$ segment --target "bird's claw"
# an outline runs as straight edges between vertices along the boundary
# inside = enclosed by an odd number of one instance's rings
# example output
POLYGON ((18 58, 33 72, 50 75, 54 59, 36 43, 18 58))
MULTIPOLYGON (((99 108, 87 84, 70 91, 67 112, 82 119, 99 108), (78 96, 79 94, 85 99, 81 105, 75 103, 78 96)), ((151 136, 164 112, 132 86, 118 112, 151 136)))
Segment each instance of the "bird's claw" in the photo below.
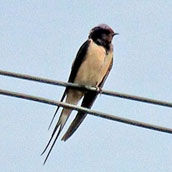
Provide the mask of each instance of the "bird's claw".
POLYGON ((96 85, 96 90, 100 95, 102 92, 102 88, 97 86, 96 85))

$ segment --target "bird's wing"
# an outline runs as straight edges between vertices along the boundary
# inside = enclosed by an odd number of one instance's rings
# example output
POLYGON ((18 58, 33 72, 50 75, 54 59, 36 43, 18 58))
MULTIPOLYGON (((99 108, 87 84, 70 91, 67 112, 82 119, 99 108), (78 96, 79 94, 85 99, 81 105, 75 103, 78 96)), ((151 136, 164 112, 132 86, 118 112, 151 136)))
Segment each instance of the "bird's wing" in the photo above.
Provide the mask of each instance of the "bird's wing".
MULTIPOLYGON (((68 82, 74 82, 76 76, 80 66, 81 66, 82 63, 85 59, 88 47, 90 43, 90 40, 87 40, 87 41, 83 43, 83 44, 80 48, 73 63, 71 71, 68 82)), ((62 116, 63 115, 61 115, 58 122, 57 123, 49 140, 46 146, 41 155, 43 155, 49 146, 59 126, 60 126, 60 128, 54 140, 46 157, 44 163, 44 165, 47 160, 54 145, 65 123, 65 121, 63 125, 61 125, 61 121, 60 120, 62 116)), ((71 89, 70 87, 66 87, 66 88, 63 95, 61 99, 62 102, 68 93, 69 88, 71 89)), ((50 124, 50 127, 54 119, 59 108, 59 106, 58 106, 56 111, 54 115, 50 124)))
MULTIPOLYGON (((71 71, 68 81, 69 82, 73 83, 75 79, 75 78, 80 66, 81 66, 82 63, 85 59, 88 47, 90 43, 90 40, 87 40, 87 42, 86 40, 80 48, 72 65, 71 71)), ((58 106, 55 112, 49 125, 48 129, 50 128, 56 115, 58 111, 60 106, 58 106)), ((63 102, 64 98, 65 98, 69 88, 70 87, 66 87, 66 88, 60 101, 63 102)))
POLYGON ((90 40, 87 40, 87 42, 86 40, 80 48, 72 65, 71 71, 68 82, 74 82, 76 75, 81 65, 85 59, 88 48, 90 44, 90 40))
POLYGON ((111 70, 113 65, 113 57, 111 61, 111 62, 105 76, 104 77, 99 85, 100 88, 102 88, 111 70))
MULTIPOLYGON (((79 111, 67 131, 62 138, 62 140, 66 141, 76 130, 80 125, 86 116, 86 112, 79 111)), ((91 107, 93 104, 98 94, 97 92, 93 91, 88 91, 85 95, 81 105, 82 107, 91 108, 91 107)), ((100 88, 102 88, 104 84, 104 83, 108 76, 113 64, 113 57, 112 59, 106 74, 99 85, 100 88)))

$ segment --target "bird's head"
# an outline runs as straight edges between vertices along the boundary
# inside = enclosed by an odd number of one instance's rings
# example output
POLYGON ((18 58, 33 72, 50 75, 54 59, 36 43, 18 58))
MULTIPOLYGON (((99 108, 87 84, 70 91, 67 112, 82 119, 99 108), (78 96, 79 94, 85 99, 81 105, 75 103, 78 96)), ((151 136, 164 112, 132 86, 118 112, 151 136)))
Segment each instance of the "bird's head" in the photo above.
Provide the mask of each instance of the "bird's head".
POLYGON ((109 48, 111 43, 114 36, 119 34, 117 33, 115 33, 112 29, 112 28, 105 24, 101 24, 91 29, 90 33, 88 38, 93 40, 96 44, 104 46, 108 51, 109 48))

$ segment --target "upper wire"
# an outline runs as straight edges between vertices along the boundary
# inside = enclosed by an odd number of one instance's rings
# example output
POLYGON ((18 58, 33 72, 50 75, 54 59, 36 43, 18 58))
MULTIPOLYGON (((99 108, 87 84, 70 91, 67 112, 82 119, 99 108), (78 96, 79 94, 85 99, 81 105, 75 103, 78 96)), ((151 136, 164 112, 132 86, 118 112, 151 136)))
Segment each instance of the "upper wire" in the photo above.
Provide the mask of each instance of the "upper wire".
MULTIPOLYGON (((92 87, 80 85, 73 83, 69 83, 60 81, 50 80, 52 79, 47 79, 39 77, 37 77, 29 75, 22 74, 11 72, 0 70, 0 75, 1 75, 23 79, 39 82, 48 84, 61 86, 66 87, 70 87, 79 89, 84 90, 88 90, 100 92, 94 87, 92 87)), ((150 103, 151 104, 163 106, 172 108, 172 102, 162 101, 149 98, 147 98, 139 96, 135 96, 133 95, 116 92, 102 89, 101 92, 101 94, 118 97, 121 98, 137 101, 146 103, 150 103)))

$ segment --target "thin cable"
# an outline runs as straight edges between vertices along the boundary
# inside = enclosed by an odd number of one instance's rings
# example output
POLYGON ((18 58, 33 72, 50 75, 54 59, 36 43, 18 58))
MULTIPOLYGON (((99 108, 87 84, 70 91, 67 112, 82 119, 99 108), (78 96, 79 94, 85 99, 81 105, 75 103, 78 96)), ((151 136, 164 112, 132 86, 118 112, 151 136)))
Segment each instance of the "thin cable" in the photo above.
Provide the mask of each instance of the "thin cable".
MULTIPOLYGON (((23 79, 34 81, 35 81, 48 84, 62 86, 67 87, 71 87, 84 90, 90 90, 99 92, 98 91, 95 87, 82 86, 77 84, 72 83, 68 83, 59 81, 52 80, 38 77, 27 75, 16 73, 4 71, 0 70, 0 75, 2 75, 12 77, 23 79)), ((105 94, 106 95, 118 97, 141 102, 148 103, 156 105, 158 105, 172 108, 172 103, 170 102, 162 101, 148 98, 137 96, 135 96, 127 94, 116 92, 105 90, 101 90, 101 94, 105 94)))
POLYGON ((99 117, 115 121, 120 122, 127 124, 136 126, 144 128, 158 131, 166 133, 172 134, 172 129, 155 125, 145 123, 137 121, 124 118, 112 115, 109 114, 96 111, 81 107, 80 107, 73 105, 61 102, 59 102, 44 98, 40 97, 37 97, 25 94, 3 90, 0 89, 0 94, 8 96, 10 96, 25 99, 47 104, 51 105, 55 105, 72 109, 79 111, 83 111, 89 114, 99 117))

